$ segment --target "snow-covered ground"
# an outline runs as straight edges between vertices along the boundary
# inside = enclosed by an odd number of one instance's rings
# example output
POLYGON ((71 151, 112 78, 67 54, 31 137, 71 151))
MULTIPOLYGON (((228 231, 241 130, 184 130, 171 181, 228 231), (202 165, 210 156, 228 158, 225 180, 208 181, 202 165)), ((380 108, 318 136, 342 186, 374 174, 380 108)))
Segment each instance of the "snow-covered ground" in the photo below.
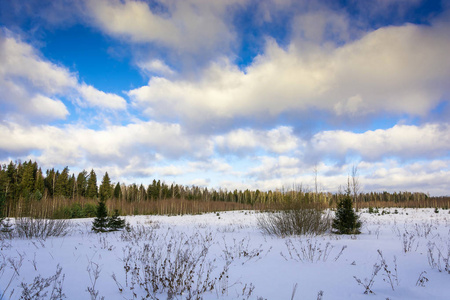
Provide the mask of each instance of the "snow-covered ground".
POLYGON ((131 232, 116 232, 97 234, 90 232, 92 219, 70 220, 72 230, 64 237, 52 237, 44 240, 32 239, 2 239, 1 246, 0 299, 19 299, 26 289, 31 293, 41 284, 49 282, 45 299, 58 296, 60 287, 68 299, 139 299, 147 297, 151 299, 177 299, 196 298, 196 292, 200 290, 199 298, 208 299, 435 299, 450 299, 450 272, 448 259, 450 255, 450 215, 448 209, 435 213, 433 209, 398 209, 398 215, 390 208, 391 214, 380 215, 361 213, 363 223, 362 234, 355 236, 343 236, 331 234, 282 238, 264 235, 257 226, 258 213, 249 211, 189 216, 144 216, 126 217, 132 228, 131 232), (59 277, 55 276, 59 266, 62 270, 59 277), (373 285, 368 283, 373 276, 373 285))

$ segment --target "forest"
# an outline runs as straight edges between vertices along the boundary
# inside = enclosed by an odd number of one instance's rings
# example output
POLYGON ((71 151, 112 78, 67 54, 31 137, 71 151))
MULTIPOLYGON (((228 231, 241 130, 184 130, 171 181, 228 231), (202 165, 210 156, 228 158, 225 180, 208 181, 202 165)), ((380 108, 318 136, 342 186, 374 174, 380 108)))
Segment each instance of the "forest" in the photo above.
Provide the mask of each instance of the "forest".
MULTIPOLYGON (((285 203, 296 201, 320 206, 324 208, 334 208, 342 195, 340 192, 335 193, 311 191, 300 186, 263 191, 257 190, 243 190, 209 189, 205 187, 193 186, 186 186, 154 179, 147 184, 126 184, 118 182, 112 182, 107 172, 99 179, 94 169, 88 171, 84 170, 77 174, 71 173, 68 166, 62 170, 48 169, 44 172, 37 162, 29 161, 24 162, 18 161, 11 161, 7 164, 0 165, 0 207, 1 215, 8 217, 21 217, 26 216, 52 218, 78 218, 94 216, 98 200, 102 199, 106 201, 109 212, 118 209, 122 215, 155 214, 166 214, 170 215, 191 214, 229 210, 239 210, 248 209, 263 210, 281 207, 285 203)), ((431 197, 424 193, 403 191, 391 193, 385 192, 374 192, 362 193, 356 192, 352 195, 356 208, 369 207, 432 207, 449 208, 450 197, 431 197)))

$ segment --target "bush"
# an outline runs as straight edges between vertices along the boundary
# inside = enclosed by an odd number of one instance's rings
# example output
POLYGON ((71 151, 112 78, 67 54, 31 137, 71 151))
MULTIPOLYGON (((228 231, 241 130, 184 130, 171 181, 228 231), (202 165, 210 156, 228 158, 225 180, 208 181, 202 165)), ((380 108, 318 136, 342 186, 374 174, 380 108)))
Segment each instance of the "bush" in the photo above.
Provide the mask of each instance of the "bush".
POLYGON ((352 200, 349 194, 345 195, 338 203, 337 208, 336 215, 334 220, 332 226, 336 233, 341 234, 359 234, 360 232, 359 230, 361 226, 361 222, 359 221, 359 217, 354 211, 352 207, 352 200))
POLYGON ((281 211, 261 215, 257 221, 260 228, 264 233, 271 234, 283 237, 291 235, 317 234, 321 234, 330 229, 331 221, 328 214, 324 213, 323 209, 311 205, 307 205, 301 202, 287 203, 281 211))
POLYGON ((66 220, 41 219, 27 218, 20 218, 15 220, 15 231, 12 235, 21 238, 38 238, 44 240, 48 237, 55 237, 64 236, 68 234, 70 229, 70 223, 66 220))
POLYGON ((80 203, 74 203, 70 206, 66 206, 57 210, 53 213, 53 219, 60 219, 83 218, 88 218, 95 217, 96 215, 96 209, 97 209, 95 204, 89 203, 84 204, 84 208, 80 203))
POLYGON ((88 203, 84 205, 83 210, 84 216, 88 218, 95 217, 96 215, 96 205, 91 203, 88 203))

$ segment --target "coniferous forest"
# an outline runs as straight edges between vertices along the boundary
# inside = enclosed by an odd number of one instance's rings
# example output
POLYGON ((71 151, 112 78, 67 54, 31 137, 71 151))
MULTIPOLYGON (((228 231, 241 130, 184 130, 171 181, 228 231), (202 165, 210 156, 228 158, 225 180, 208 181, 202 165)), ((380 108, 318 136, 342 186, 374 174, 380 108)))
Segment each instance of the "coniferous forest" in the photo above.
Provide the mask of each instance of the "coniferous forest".
MULTIPOLYGON (((77 174, 71 173, 67 166, 62 170, 49 169, 44 171, 37 163, 30 160, 25 162, 15 161, 0 166, 0 208, 4 217, 21 217, 26 216, 52 218, 79 218, 95 216, 98 199, 105 199, 109 213, 117 210, 123 215, 152 214, 194 214, 214 211, 252 209, 260 210, 277 208, 286 203, 297 201, 317 205, 324 208, 334 208, 339 201, 345 195, 338 193, 320 192, 316 193, 300 187, 264 191, 256 190, 240 190, 212 189, 196 186, 185 186, 174 183, 169 184, 163 181, 155 179, 145 184, 125 184, 118 182, 112 182, 108 174, 96 174, 95 170, 84 170, 77 174)), ((450 197, 430 197, 423 193, 401 192, 390 193, 386 192, 372 192, 353 195, 353 200, 359 208, 368 207, 434 207, 449 208, 450 197)))

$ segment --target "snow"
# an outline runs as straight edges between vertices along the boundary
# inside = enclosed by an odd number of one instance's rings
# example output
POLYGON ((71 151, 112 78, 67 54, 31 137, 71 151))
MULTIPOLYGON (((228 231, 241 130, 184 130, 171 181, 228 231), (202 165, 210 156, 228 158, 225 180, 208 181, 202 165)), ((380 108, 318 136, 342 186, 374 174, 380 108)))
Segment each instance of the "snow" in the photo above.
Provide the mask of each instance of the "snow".
MULTIPOLYGON (((58 264, 62 269, 64 279, 62 287, 67 299, 96 299, 88 290, 98 292, 97 299, 141 299, 146 296, 156 299, 169 299, 167 289, 161 288, 157 291, 148 293, 136 281, 133 289, 132 277, 133 267, 140 267, 139 276, 143 277, 145 262, 156 268, 165 259, 175 261, 175 253, 181 254, 188 260, 203 259, 192 269, 194 285, 203 283, 208 273, 215 284, 211 291, 204 292, 199 297, 205 299, 291 299, 294 293, 293 299, 320 299, 319 292, 323 291, 323 299, 448 299, 450 292, 450 270, 444 268, 449 265, 450 247, 450 215, 448 210, 442 210, 437 213, 432 209, 399 209, 397 214, 390 208, 390 214, 380 215, 361 212, 363 226, 361 235, 341 235, 329 234, 314 236, 279 237, 264 235, 257 226, 259 212, 245 211, 183 216, 140 216, 126 217, 132 228, 140 230, 141 235, 123 232, 91 233, 92 219, 74 219, 69 221, 71 225, 70 233, 63 237, 52 237, 44 240, 34 239, 2 239, 1 246, 0 265, 4 266, 0 274, 0 298, 4 292, 3 299, 19 299, 22 292, 21 282, 31 284, 38 275, 47 278, 55 274, 58 264), (372 276, 375 263, 381 266, 370 289, 374 294, 366 295, 364 286, 358 284, 355 276, 363 282, 372 276), (15 262, 19 270, 16 274, 10 262, 15 262), (131 270, 126 273, 127 257, 131 270), (417 283, 422 273, 423 284, 417 283), (95 282, 95 270, 100 271, 95 282), (383 265, 379 250, 385 261, 383 265), (115 274, 117 283, 111 278, 115 274)), ((184 299, 190 297, 187 290, 181 295, 174 295, 172 299, 184 299)), ((49 299, 53 285, 47 288, 49 299)))

